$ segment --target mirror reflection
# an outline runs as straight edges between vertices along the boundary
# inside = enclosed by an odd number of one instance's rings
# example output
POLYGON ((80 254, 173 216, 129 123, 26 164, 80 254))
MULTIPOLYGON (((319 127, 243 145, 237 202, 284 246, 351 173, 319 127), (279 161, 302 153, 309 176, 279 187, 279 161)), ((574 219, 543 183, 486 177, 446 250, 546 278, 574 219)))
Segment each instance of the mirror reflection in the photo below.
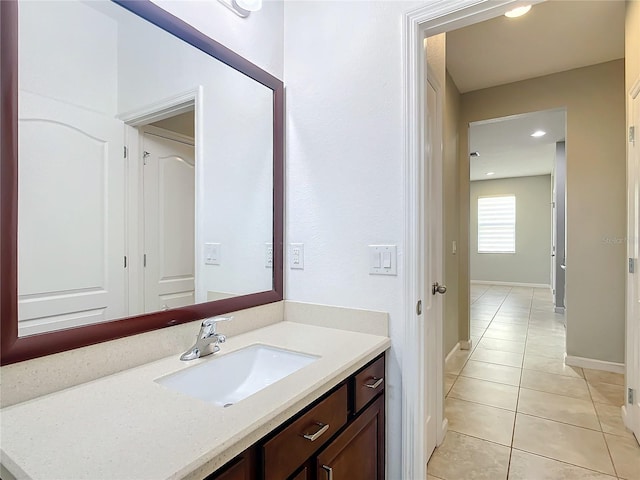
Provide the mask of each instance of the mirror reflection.
POLYGON ((273 289, 272 246, 273 235, 273 91, 261 84, 109 1, 31 1, 19 3, 19 94, 18 303, 20 336, 67 328, 273 289))

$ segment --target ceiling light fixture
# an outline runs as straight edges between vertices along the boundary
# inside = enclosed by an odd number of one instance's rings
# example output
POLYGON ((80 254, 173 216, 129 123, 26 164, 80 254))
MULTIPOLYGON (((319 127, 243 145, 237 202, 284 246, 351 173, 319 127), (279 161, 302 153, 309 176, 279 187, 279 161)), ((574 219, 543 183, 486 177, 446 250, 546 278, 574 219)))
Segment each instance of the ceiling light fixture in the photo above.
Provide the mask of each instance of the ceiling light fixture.
POLYGON ((516 18, 524 15, 530 11, 531 7, 531 5, 525 5, 527 6, 522 6, 518 7, 506 12, 505 16, 509 18, 516 18))
POLYGON ((488 172, 487 171, 486 176, 490 176, 495 175, 495 172, 488 172))
POLYGON ((262 0, 217 0, 224 5, 240 17, 245 18, 249 16, 251 12, 254 12, 260 10, 262 6, 262 0))
POLYGON ((541 137, 547 134, 545 133, 547 132, 540 130, 538 130, 531 134, 531 137, 535 137, 536 138, 541 137))

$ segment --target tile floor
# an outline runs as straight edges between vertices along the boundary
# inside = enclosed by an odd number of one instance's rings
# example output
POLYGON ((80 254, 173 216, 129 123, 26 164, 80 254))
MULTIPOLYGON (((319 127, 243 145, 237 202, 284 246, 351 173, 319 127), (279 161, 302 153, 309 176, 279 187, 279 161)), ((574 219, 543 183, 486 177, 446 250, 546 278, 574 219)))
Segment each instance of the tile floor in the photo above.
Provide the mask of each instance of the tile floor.
POLYGON ((470 351, 457 351, 449 360, 445 368, 445 414, 449 422, 448 433, 442 445, 436 449, 428 465, 429 479, 458 480, 474 479, 553 480, 573 479, 588 480, 624 479, 640 480, 640 448, 633 435, 622 423, 620 411, 624 393, 624 375, 566 366, 564 362, 565 331, 562 316, 553 312, 551 295, 548 289, 473 285, 471 291, 471 332, 474 348, 470 351))

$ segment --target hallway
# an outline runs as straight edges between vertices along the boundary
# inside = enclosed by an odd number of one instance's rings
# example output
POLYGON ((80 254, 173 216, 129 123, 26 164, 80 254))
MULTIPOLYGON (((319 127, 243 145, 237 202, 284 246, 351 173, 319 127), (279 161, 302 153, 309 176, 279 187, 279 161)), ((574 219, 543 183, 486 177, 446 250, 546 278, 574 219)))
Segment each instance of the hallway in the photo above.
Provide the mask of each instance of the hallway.
POLYGON ((609 480, 617 478, 631 480, 640 479, 640 449, 632 433, 623 426, 620 414, 624 393, 624 375, 564 366, 565 332, 562 315, 553 313, 552 297, 549 289, 500 286, 471 285, 471 332, 473 351, 456 351, 445 365, 445 416, 449 422, 446 440, 434 453, 428 465, 429 479, 457 480, 480 479, 560 480, 565 479, 609 480))

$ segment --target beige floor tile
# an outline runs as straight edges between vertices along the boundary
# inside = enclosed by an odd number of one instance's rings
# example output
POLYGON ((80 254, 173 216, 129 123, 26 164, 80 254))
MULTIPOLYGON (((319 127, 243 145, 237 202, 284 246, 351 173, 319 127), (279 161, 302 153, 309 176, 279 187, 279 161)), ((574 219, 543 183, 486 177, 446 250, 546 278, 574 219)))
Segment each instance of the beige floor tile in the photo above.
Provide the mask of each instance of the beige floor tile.
POLYGON ((524 353, 525 347, 525 343, 496 339, 487 337, 481 340, 478 346, 485 349, 516 353, 524 353))
POLYGON ((469 360, 463 370, 461 371, 460 375, 468 377, 516 386, 519 386, 521 370, 522 369, 513 367, 470 360, 469 360))
POLYGON ((517 408, 518 412, 595 430, 600 431, 600 423, 596 414, 593 404, 590 400, 581 400, 581 399, 521 388, 517 408))
POLYGON ((544 357, 536 355, 525 353, 523 367, 526 369, 536 370, 559 375, 563 375, 578 378, 583 378, 583 373, 581 368, 568 366, 564 364, 564 360, 544 357))
POLYGON ((470 326, 471 328, 482 329, 486 329, 492 321, 488 320, 476 320, 472 319, 470 322, 470 326))
POLYGON ((534 344, 542 346, 547 346, 564 347, 566 343, 566 340, 564 336, 555 336, 532 334, 527 334, 527 343, 534 344))
POLYGON ((509 447, 511 443, 515 413, 504 409, 479 404, 449 397, 445 401, 445 416, 448 420, 449 430, 505 445, 509 447))
POLYGON ((538 326, 534 324, 528 324, 528 335, 534 337, 557 337, 566 338, 566 333, 563 327, 562 329, 556 327, 542 326, 538 326))
POLYGON ((497 314, 493 319, 493 323, 508 324, 524 325, 528 325, 528 320, 526 317, 518 316, 510 316, 497 314))
POLYGON ((459 374, 462 369, 467 361, 467 360, 471 354, 471 352, 467 350, 459 350, 449 357, 449 358, 445 363, 445 373, 459 374))
POLYGON ((444 384, 444 388, 445 396, 449 393, 453 385, 458 377, 454 374, 446 373, 445 375, 444 384))
POLYGON ((575 378, 562 375, 557 375, 533 370, 523 369, 520 386, 529 389, 572 397, 584 400, 591 401, 591 396, 585 380, 580 378, 575 378))
POLYGON ((513 480, 612 480, 617 477, 602 474, 597 472, 522 451, 514 449, 511 456, 508 479, 513 480))
POLYGON ((623 374, 616 373, 598 370, 586 369, 585 367, 584 371, 585 377, 589 383, 605 383, 624 386, 625 384, 625 379, 623 374))
POLYGON ((442 445, 436 449, 429 462, 427 468, 429 475, 433 475, 444 480, 460 480, 464 479, 485 480, 506 480, 509 461, 510 448, 450 431, 447 435, 442 445))
POLYGON ((475 336, 471 335, 470 338, 471 342, 472 340, 472 346, 471 344, 472 349, 476 348, 479 344, 480 341, 482 337, 480 336, 475 336))
POLYGON ((517 324, 495 323, 493 322, 489 325, 488 330, 493 331, 493 330, 498 331, 508 332, 512 332, 520 334, 526 334, 529 328, 525 325, 517 324))
POLYGON ((509 385, 466 377, 458 377, 458 379, 449 393, 449 397, 460 399, 482 404, 515 411, 518 400, 518 387, 509 385))
POLYGON ((626 428, 622 420, 621 407, 597 403, 594 403, 595 409, 599 419, 603 432, 616 435, 628 437, 633 437, 633 433, 626 428))
POLYGON ((504 331, 492 330, 491 331, 487 330, 484 336, 489 338, 493 338, 512 341, 519 342, 525 342, 527 337, 526 333, 508 332, 504 331))
POLYGON ((439 477, 436 477, 432 475, 428 474, 427 476, 427 480, 444 480, 439 477))
POLYGON ((516 419, 513 447, 522 450, 593 470, 610 475, 616 475, 602 433, 587 429, 518 413, 516 419))
POLYGON ((526 353, 550 358, 554 358, 564 360, 565 352, 565 345, 557 345, 553 346, 547 345, 542 345, 534 343, 526 342, 526 353))
POLYGON ((615 468, 619 477, 626 480, 640 480, 640 447, 634 438, 629 438, 606 434, 604 434, 614 463, 615 468))
POLYGON ((494 350, 485 349, 479 346, 473 353, 470 358, 471 360, 510 366, 513 367, 521 368, 524 354, 519 353, 505 352, 494 350))
POLYGON ((587 381, 593 401, 597 403, 602 403, 617 406, 622 406, 624 403, 624 386, 608 384, 606 383, 592 383, 587 381))

